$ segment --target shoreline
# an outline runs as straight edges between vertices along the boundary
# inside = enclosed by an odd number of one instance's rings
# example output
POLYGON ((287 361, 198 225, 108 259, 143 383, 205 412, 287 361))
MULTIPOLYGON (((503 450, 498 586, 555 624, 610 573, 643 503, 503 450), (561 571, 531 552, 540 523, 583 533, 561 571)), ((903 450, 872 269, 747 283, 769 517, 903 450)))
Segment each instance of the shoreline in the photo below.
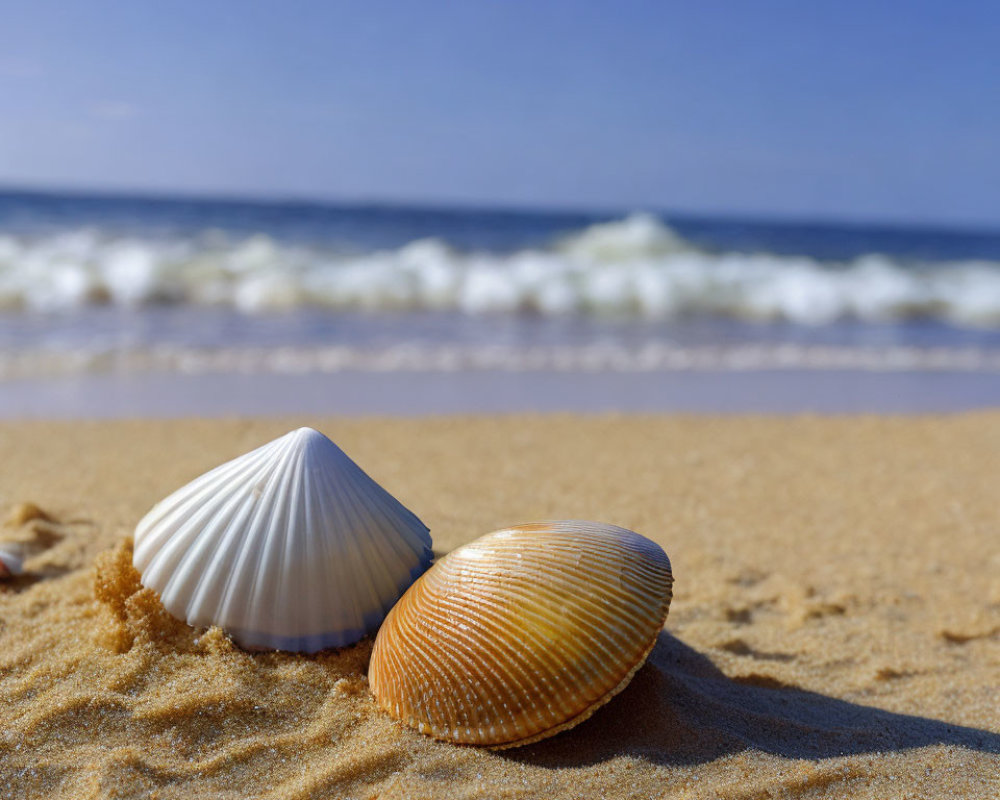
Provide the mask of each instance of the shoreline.
POLYGON ((423 372, 346 370, 332 373, 261 373, 215 372, 196 374, 151 372, 95 374, 56 378, 18 379, 0 381, 0 420, 35 419, 86 419, 257 416, 275 417, 299 414, 418 417, 455 414, 577 413, 767 415, 822 414, 826 415, 951 413, 1000 408, 1000 372, 942 371, 785 370, 636 372, 460 371, 423 372))
POLYGON ((825 797, 996 796, 1000 788, 1000 715, 994 691, 1000 651, 1000 553, 997 549, 996 476, 1000 467, 1000 411, 937 416, 789 417, 676 415, 543 415, 361 419, 344 417, 0 422, 0 520, 18 503, 35 502, 53 519, 2 523, 0 539, 33 543, 27 578, 0 584, 0 692, 6 715, 0 742, 0 782, 15 797, 141 796, 222 798, 235 796, 526 797, 825 797), (636 530, 664 546, 677 580, 669 616, 648 663, 625 690, 580 727, 526 748, 492 752, 437 743, 390 721, 373 706, 365 675, 371 642, 310 657, 239 651, 216 629, 195 631, 159 613, 157 600, 129 583, 128 563, 114 554, 150 506, 191 478, 301 424, 319 428, 429 526, 438 555, 493 529, 534 519, 599 519, 636 530), (109 588, 94 597, 95 563, 109 588))

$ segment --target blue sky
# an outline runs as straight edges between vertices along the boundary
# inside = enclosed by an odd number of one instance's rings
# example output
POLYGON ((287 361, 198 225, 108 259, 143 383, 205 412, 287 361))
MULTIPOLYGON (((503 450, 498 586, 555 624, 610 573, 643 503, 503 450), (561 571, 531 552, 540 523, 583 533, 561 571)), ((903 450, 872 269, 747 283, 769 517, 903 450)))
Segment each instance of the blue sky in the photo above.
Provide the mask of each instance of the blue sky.
POLYGON ((0 5, 0 183, 9 185, 416 202, 615 208, 652 207, 678 211, 1000 225, 1000 4, 994 2, 899 0, 688 0, 403 2, 136 2, 27 0, 0 5))

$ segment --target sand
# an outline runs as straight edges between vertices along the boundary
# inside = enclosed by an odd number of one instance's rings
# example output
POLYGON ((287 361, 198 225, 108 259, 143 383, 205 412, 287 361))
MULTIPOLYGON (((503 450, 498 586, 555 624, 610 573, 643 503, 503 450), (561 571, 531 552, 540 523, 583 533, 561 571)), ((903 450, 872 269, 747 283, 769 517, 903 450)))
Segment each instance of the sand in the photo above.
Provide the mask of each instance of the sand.
POLYGON ((0 424, 0 518, 27 501, 51 519, 21 509, 0 528, 0 540, 29 543, 28 575, 0 585, 0 798, 81 798, 724 797, 996 798, 1000 784, 1000 413, 933 418, 826 418, 536 417, 363 420, 328 419, 0 424), (580 727, 524 749, 491 752, 433 742, 381 715, 368 694, 365 673, 372 642, 314 656, 243 653, 217 629, 193 630, 169 617, 131 569, 127 539, 140 516, 156 501, 202 471, 303 423, 322 429, 429 525, 439 554, 502 525, 564 516, 616 522, 657 540, 671 557, 676 581, 668 622, 649 659, 628 688, 580 727))

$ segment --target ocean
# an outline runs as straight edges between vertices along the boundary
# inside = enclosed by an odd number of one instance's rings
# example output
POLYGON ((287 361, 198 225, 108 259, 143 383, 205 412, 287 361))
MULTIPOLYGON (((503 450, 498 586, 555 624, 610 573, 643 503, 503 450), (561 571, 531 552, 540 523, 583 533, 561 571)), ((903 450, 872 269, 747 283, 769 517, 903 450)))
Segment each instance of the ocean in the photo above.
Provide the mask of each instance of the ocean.
POLYGON ((0 416, 97 416, 253 413, 431 413, 551 410, 612 411, 942 411, 1000 405, 1000 231, 693 217, 640 210, 591 213, 135 197, 0 191, 0 416))

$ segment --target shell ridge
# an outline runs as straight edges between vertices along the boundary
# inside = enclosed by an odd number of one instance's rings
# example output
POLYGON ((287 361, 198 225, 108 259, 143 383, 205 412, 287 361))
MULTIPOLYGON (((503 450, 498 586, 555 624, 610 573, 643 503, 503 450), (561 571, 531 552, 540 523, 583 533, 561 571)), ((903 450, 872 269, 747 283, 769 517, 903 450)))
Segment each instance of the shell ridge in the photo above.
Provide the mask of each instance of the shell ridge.
MULTIPOLYGON (((351 519, 345 526, 345 536, 350 539, 355 557, 355 568, 361 570, 366 570, 371 590, 372 610, 379 616, 370 623, 374 625, 381 621, 399 598, 399 581, 392 576, 396 572, 387 561, 384 532, 377 526, 373 526, 371 514, 365 503, 369 499, 366 490, 352 480, 350 474, 340 485, 345 509, 351 512, 351 519), (363 553, 358 546, 359 540, 371 541, 371 546, 363 553), (388 596, 390 591, 394 593, 393 598, 388 596)), ((409 571, 413 567, 402 560, 397 560, 397 568, 409 571)), ((389 550, 390 557, 396 555, 389 550)), ((370 482, 370 478, 363 476, 370 482)))
MULTIPOLYGON (((442 670, 454 680, 472 672, 470 661, 474 664, 488 652, 488 648, 460 648, 439 636, 434 636, 434 650, 427 648, 423 674, 428 681, 428 689, 433 695, 433 688, 440 685, 443 679, 442 670), (451 658, 443 658, 441 654, 448 654, 451 658)), ((474 712, 489 695, 487 686, 478 683, 464 698, 446 690, 437 692, 438 696, 443 695, 448 699, 443 708, 439 708, 435 716, 428 713, 428 719, 435 720, 430 726, 433 733, 457 731, 463 726, 469 730, 474 723, 479 729, 478 720, 474 720, 474 712)), ((449 620, 436 616, 437 632, 443 629, 453 634, 456 628, 449 620)), ((425 602, 419 609, 421 618, 429 619, 429 610, 425 602)), ((507 683, 500 679, 499 687, 506 691, 505 697, 510 695, 507 683)), ((422 651, 425 636, 415 639, 422 651)), ((426 702, 421 705, 426 714, 429 710, 426 702)), ((400 631, 406 635, 410 632, 407 627, 400 631)), ((409 608, 410 613, 416 613, 417 608, 409 608)), ((413 676, 417 671, 410 671, 413 676)))
MULTIPOLYGON (((568 670, 569 665, 563 653, 552 651, 541 637, 533 632, 530 626, 510 626, 510 613, 479 591, 474 593, 476 600, 475 617, 441 592, 436 598, 437 602, 451 614, 441 622, 440 629, 452 636, 461 637, 466 644, 460 651, 481 657, 484 666, 488 663, 494 666, 489 670, 498 682, 490 688, 494 694, 504 693, 512 708, 518 704, 509 686, 511 676, 515 679, 522 694, 531 694, 539 677, 532 672, 530 662, 518 648, 506 648, 476 647, 462 630, 462 624, 471 629, 476 629, 478 620, 480 631, 490 630, 484 638, 490 642, 503 640, 500 634, 513 631, 535 645, 534 652, 554 656, 563 668, 551 676, 541 676, 549 696, 558 696, 558 687, 551 684, 550 679, 561 685, 571 692, 575 691, 568 670)), ((496 577, 487 570, 480 570, 486 580, 496 577)), ((428 590, 435 585, 433 581, 427 581, 428 590)), ((468 662, 462 664, 468 672, 468 662)))
MULTIPOLYGON (((133 564, 143 573, 152 566, 152 562, 159 556, 176 563, 177 553, 186 549, 200 534, 203 526, 193 522, 200 517, 197 513, 186 522, 194 524, 186 535, 175 536, 185 524, 184 514, 198 507, 206 494, 214 494, 218 486, 236 482, 234 478, 242 477, 256 469, 266 453, 259 459, 241 466, 239 458, 233 460, 200 477, 207 478, 214 476, 214 480, 203 483, 198 478, 177 490, 160 503, 140 521, 136 528, 133 564), (171 506, 156 516, 157 510, 166 505, 171 506)), ((240 493, 234 489, 229 495, 235 496, 240 493)), ((259 448, 255 453, 261 454, 263 448, 259 448)))
POLYGON ((217 622, 221 627, 237 629, 245 635, 262 633, 256 626, 249 623, 257 609, 258 578, 265 562, 266 544, 273 516, 276 475, 280 476, 280 471, 292 443, 290 434, 277 440, 272 464, 266 475, 262 476, 263 486, 258 482, 259 495, 248 520, 237 563, 228 573, 219 592, 219 600, 216 610, 217 622), (245 598, 242 603, 238 596, 245 598))
MULTIPOLYGON (((433 609, 424 608, 420 611, 424 618, 435 623, 434 640, 437 650, 428 661, 428 674, 433 674, 433 667, 443 668, 454 675, 487 673, 492 680, 485 684, 480 683, 474 690, 477 698, 488 697, 490 693, 514 701, 515 693, 510 685, 513 680, 521 692, 530 691, 531 675, 522 663, 504 663, 500 660, 504 654, 501 650, 484 647, 477 647, 463 633, 461 624, 455 623, 467 621, 468 617, 455 619, 455 615, 433 614, 433 609), (447 654, 450 658, 442 658, 442 654, 447 654), (484 668, 477 671, 476 666, 484 668), (454 643, 447 636, 453 637, 454 643)), ((460 711, 456 711, 453 718, 468 717, 460 711)), ((400 633, 407 634, 409 630, 405 628, 400 633)))
POLYGON ((406 542, 417 555, 424 549, 431 548, 431 541, 428 528, 417 515, 376 482, 362 470, 358 468, 358 481, 369 484, 377 491, 373 492, 372 501, 385 513, 394 519, 396 529, 406 533, 406 542), (411 539, 416 541, 411 544, 411 539))
MULTIPOLYGON (((345 476, 343 490, 346 497, 350 498, 349 507, 355 511, 353 535, 360 528, 372 545, 371 549, 375 556, 382 575, 376 577, 385 579, 390 583, 394 583, 391 576, 395 571, 388 562, 390 558, 398 568, 409 570, 411 566, 410 560, 397 551, 390 540, 389 536, 383 527, 370 525, 372 518, 370 506, 374 506, 386 513, 386 509, 382 508, 379 503, 378 493, 370 493, 372 481, 360 469, 345 476)), ((401 533, 394 529, 393 533, 401 533)))
MULTIPOLYGON (((429 718, 440 718, 443 713, 456 719, 460 713, 458 699, 451 692, 443 691, 438 693, 437 710, 428 709, 424 700, 427 696, 427 687, 417 680, 417 676, 424 676, 435 687, 439 681, 435 680, 434 666, 440 666, 454 678, 458 677, 451 664, 441 661, 436 654, 427 649, 426 637, 417 636, 416 630, 420 627, 419 623, 412 625, 413 631, 411 636, 411 626, 404 625, 397 629, 408 657, 406 664, 396 663, 395 676, 413 689, 419 687, 420 707, 425 709, 429 718), (443 700, 444 711, 441 710, 443 700)), ((404 608, 401 613, 407 616, 416 609, 404 608)))
POLYGON ((657 561, 663 561, 667 560, 666 554, 658 544, 647 538, 633 531, 616 525, 583 520, 559 520, 542 523, 532 523, 528 525, 547 525, 554 532, 578 538, 586 538, 599 546, 608 547, 604 535, 605 531, 619 536, 626 541, 631 549, 642 551, 647 557, 652 556, 657 561))
POLYGON ((201 521, 211 515, 208 508, 199 508, 199 504, 203 503, 203 492, 187 492, 188 487, 183 487, 164 501, 177 500, 168 513, 161 514, 154 522, 148 514, 138 525, 135 535, 133 562, 137 569, 144 572, 158 559, 162 562, 176 562, 191 543, 197 539, 203 526, 201 521))
POLYGON ((215 542, 213 535, 206 535, 212 522, 230 501, 236 505, 243 501, 244 491, 234 489, 214 504, 206 504, 204 512, 195 514, 179 529, 172 532, 172 537, 151 562, 143 576, 144 581, 158 590, 168 611, 192 624, 200 625, 210 618, 222 595, 213 593, 215 588, 201 582, 204 562, 216 563, 215 558, 239 518, 231 518, 220 543, 215 542), (185 601, 185 588, 191 589, 185 601))
POLYGON ((301 614, 301 598, 305 596, 307 587, 300 585, 289 589, 289 564, 292 560, 291 553, 293 546, 298 543, 298 530, 295 522, 299 509, 302 467, 308 448, 302 446, 302 437, 297 431, 277 488, 278 495, 275 509, 282 534, 273 545, 274 561, 268 560, 270 572, 276 575, 272 580, 261 582, 267 592, 265 596, 268 623, 266 630, 268 634, 278 634, 283 630, 285 636, 300 636, 304 633, 301 614), (284 618, 279 618, 279 612, 284 612, 284 618))
MULTIPOLYGON (((340 647, 353 642, 363 636, 366 630, 362 620, 355 615, 343 613, 343 605, 326 605, 317 601, 310 591, 308 577, 292 586, 292 590, 300 601, 297 605, 293 603, 292 621, 282 620, 280 627, 272 613, 272 631, 255 643, 269 648, 314 652, 331 647, 340 647), (303 608, 319 610, 336 610, 340 616, 335 622, 325 625, 318 622, 314 625, 307 623, 309 615, 302 612, 303 608), (279 635, 276 631, 287 622, 295 632, 289 635, 279 635)), ((340 451, 335 445, 318 432, 311 429, 295 430, 297 447, 294 458, 300 469, 288 470, 289 476, 284 489, 289 493, 298 493, 299 502, 283 504, 292 508, 304 502, 319 514, 309 519, 302 534, 319 543, 320 552, 328 554, 319 559, 314 570, 307 570, 306 574, 315 576, 314 586, 319 588, 321 597, 343 597, 341 581, 325 580, 326 568, 337 561, 330 556, 328 537, 322 534, 323 523, 329 519, 334 510, 327 511, 324 501, 326 493, 322 489, 322 479, 331 471, 322 469, 322 463, 309 465, 316 460, 314 446, 319 438, 340 451), (301 474, 302 484, 295 483, 301 474), (289 488, 288 481, 292 481, 294 485, 289 488)), ((287 531, 295 527, 290 518, 287 522, 287 531)), ((293 546, 286 538, 285 553, 293 546)), ((273 608, 280 607, 280 603, 274 602, 273 608)))
POLYGON ((348 483, 355 496, 362 497, 388 519, 390 531, 378 530, 379 538, 392 554, 401 560, 401 564, 411 564, 415 558, 418 563, 426 560, 429 564, 430 548, 430 539, 427 527, 411 512, 386 490, 378 484, 358 466, 352 462, 355 468, 347 476, 348 483))
MULTIPOLYGON (((546 658, 558 661, 562 668, 554 677, 562 682, 568 691, 574 691, 573 677, 581 681, 585 676, 585 671, 580 666, 573 667, 567 655, 557 649, 547 647, 549 643, 539 635, 532 632, 529 626, 520 626, 513 629, 498 623, 506 622, 509 616, 500 611, 491 613, 483 608, 488 605, 481 602, 477 612, 477 617, 492 618, 498 621, 494 628, 501 630, 509 629, 515 631, 521 636, 536 646, 535 652, 544 654, 546 658)), ((515 649, 511 651, 510 658, 515 660, 526 674, 530 674, 529 665, 524 656, 515 649)), ((476 619, 460 613, 456 607, 453 613, 468 623, 474 623, 476 619)), ((532 615, 532 621, 546 621, 536 615, 532 615)), ((449 603, 445 599, 441 603, 449 603)), ((558 694, 555 690, 551 694, 558 694)))
MULTIPOLYGON (((385 644, 385 640, 376 637, 369 666, 369 682, 372 687, 390 684, 397 686, 405 684, 407 673, 402 669, 401 656, 394 648, 385 644), (382 657, 375 657, 378 652, 382 657)), ((378 697, 376 692, 376 699, 380 706, 389 712, 393 710, 387 703, 387 699, 385 695, 378 697)), ((389 624, 401 604, 397 603, 391 611, 383 625, 389 624)), ((398 702, 394 710, 399 714, 398 702)))
MULTIPOLYGON (((204 527, 194 537, 186 550, 177 554, 177 563, 161 565, 161 569, 169 567, 168 579, 161 591, 161 598, 168 609, 177 616, 187 620, 196 619, 200 620, 212 613, 220 597, 212 597, 213 588, 200 579, 200 573, 193 568, 207 562, 211 565, 221 564, 225 554, 234 543, 232 531, 236 530, 243 515, 239 497, 234 496, 220 506, 217 513, 210 520, 218 525, 225 524, 225 532, 218 542, 214 542, 211 537, 203 535, 204 527), (179 598, 183 596, 185 588, 190 589, 188 601, 181 607, 179 598)), ((148 582, 155 583, 151 575, 148 582)))
MULTIPOLYGON (((669 576, 669 569, 645 573, 649 579, 655 575, 656 580, 640 583, 630 580, 627 586, 616 585, 616 581, 606 576, 615 575, 620 579, 623 571, 630 571, 633 565, 630 561, 617 558, 608 558, 595 552, 591 553, 604 569, 604 574, 592 574, 588 576, 588 581, 591 586, 600 588, 613 597, 622 608, 632 610, 641 606, 633 596, 639 593, 645 597, 659 597, 662 586, 669 576), (657 591, 646 584, 655 583, 657 591)), ((587 606, 599 611, 603 610, 597 595, 585 598, 587 606)), ((535 570, 536 576, 544 575, 549 572, 548 568, 539 566, 535 570)), ((530 584, 531 590, 536 588, 537 576, 530 584)), ((523 550, 527 553, 531 550, 526 546, 523 550)), ((511 564, 517 564, 517 561, 507 561, 511 564)))
MULTIPOLYGON (((262 500, 267 498, 268 515, 260 528, 262 539, 258 560, 252 573, 252 582, 245 610, 252 613, 242 619, 244 626, 252 619, 258 620, 257 631, 269 644, 271 635, 277 635, 284 625, 277 617, 284 573, 284 559, 289 531, 288 517, 290 484, 295 476, 294 464, 301 452, 300 441, 297 430, 289 435, 289 446, 283 451, 281 459, 269 481, 262 500)), ((286 636, 293 638, 298 636, 297 620, 290 620, 293 629, 286 636)))
MULTIPOLYGON (((637 611, 639 607, 634 604, 630 606, 618 601, 603 606, 598 602, 589 598, 577 596, 572 598, 572 604, 568 606, 565 601, 560 604, 565 607, 565 614, 573 614, 579 622, 587 624, 592 644, 607 652, 616 646, 622 646, 628 639, 628 631, 637 632, 644 627, 640 618, 634 613, 630 615, 627 611, 637 611), (603 631, 597 623, 611 610, 615 611, 625 630, 610 627, 603 631)), ((517 587, 511 586, 509 590, 511 594, 520 598, 527 598, 531 595, 523 589, 528 588, 535 588, 537 594, 553 605, 563 600, 565 593, 554 591, 543 586, 533 587, 517 587)), ((538 618, 538 612, 526 611, 538 618)), ((598 585, 598 580, 591 576, 594 585, 598 585)))
MULTIPOLYGON (((356 497, 364 498, 364 504, 382 513, 390 531, 385 531, 380 525, 377 533, 387 547, 408 565, 416 558, 417 565, 425 568, 433 560, 432 545, 428 527, 408 508, 376 481, 359 465, 337 448, 345 463, 342 478, 356 497)), ((409 583, 413 581, 415 567, 409 567, 409 583)), ((374 515, 367 508, 364 518, 370 518, 374 515)), ((409 584, 397 587, 400 594, 409 584)))
POLYGON ((527 732, 528 716, 539 711, 547 711, 545 706, 531 706, 517 700, 524 696, 551 695, 551 690, 539 693, 535 679, 541 676, 531 672, 522 661, 502 657, 510 654, 505 651, 491 651, 466 637, 458 637, 452 642, 442 637, 435 642, 438 653, 438 665, 448 662, 440 655, 446 653, 455 661, 451 672, 461 674, 475 674, 481 678, 464 698, 467 702, 455 713, 455 719, 469 728, 476 727, 475 741, 482 739, 490 716, 494 718, 502 709, 510 713, 502 727, 511 727, 522 733, 527 732))
POLYGON ((575 715, 556 726, 538 732, 525 739, 494 743, 487 747, 492 750, 502 750, 534 743, 576 726, 590 718, 599 710, 625 689, 639 670, 643 667, 656 644, 657 638, 654 636, 636 663, 624 676, 619 683, 596 701, 575 715))
MULTIPOLYGON (((483 598, 479 598, 475 617, 465 612, 454 602, 442 597, 438 602, 450 609, 453 616, 470 626, 475 626, 477 619, 489 620, 493 623, 490 628, 494 633, 512 629, 535 645, 535 652, 543 653, 558 660, 563 669, 558 671, 554 677, 569 691, 575 691, 571 675, 574 671, 571 667, 565 655, 561 652, 547 648, 547 642, 524 626, 513 628, 503 625, 510 617, 501 610, 496 610, 496 604, 484 602, 483 598)), ((508 651, 494 650, 494 662, 499 670, 504 670, 504 665, 498 660, 503 656, 507 657, 508 664, 515 665, 528 683, 519 683, 519 687, 523 690, 532 685, 532 676, 528 660, 524 658, 523 654, 515 648, 508 651)), ((558 687, 548 686, 549 694, 558 695, 558 687)), ((452 626, 447 629, 454 635, 456 628, 452 626)), ((474 652, 477 648, 471 645, 468 648, 474 652)), ((582 678, 582 673, 574 677, 582 678)))
MULTIPOLYGON (((425 702, 419 702, 404 715, 409 724, 419 723, 421 712, 428 720, 427 730, 434 736, 471 744, 482 743, 486 733, 481 720, 475 717, 475 711, 482 711, 480 700, 492 690, 497 690, 497 698, 487 706, 498 712, 500 707, 513 710, 518 706, 512 684, 516 683, 521 693, 531 696, 532 684, 522 669, 509 663, 496 665, 503 675, 494 674, 497 683, 477 684, 470 693, 461 697, 444 687, 436 693, 448 699, 445 708, 432 713, 425 702), (477 733, 471 734, 471 725, 474 721, 477 733), (470 731, 464 735, 459 731, 463 726, 470 731)), ((456 650, 466 655, 478 654, 481 658, 488 649, 482 646, 458 648, 437 638, 432 663, 436 670, 442 670, 461 683, 461 676, 475 672, 468 668, 468 664, 456 659, 456 663, 441 657, 442 652, 455 657, 456 650)), ((514 735, 519 736, 527 735, 525 715, 531 710, 523 707, 520 713, 510 715, 500 726, 506 736, 514 735)), ((434 687, 441 683, 439 674, 432 669, 427 675, 437 680, 428 680, 419 695, 434 695, 434 687)), ((410 675, 416 670, 408 669, 410 675)))
POLYGON ((400 518, 401 525, 399 530, 417 538, 424 547, 430 549, 432 545, 428 527, 420 520, 418 516, 396 498, 360 466, 341 451, 343 456, 352 468, 350 473, 355 482, 365 486, 365 492, 372 502, 376 503, 385 514, 391 512, 393 516, 400 518))
MULTIPOLYGON (((535 579, 530 582, 518 583, 508 581, 500 588, 506 594, 514 596, 521 600, 526 600, 533 593, 545 598, 552 605, 565 605, 567 600, 572 598, 577 608, 573 610, 589 622, 600 618, 606 609, 601 607, 599 603, 588 598, 584 602, 579 595, 564 591, 554 591, 545 583, 546 570, 537 570, 535 579)), ((607 638, 612 641, 601 642, 593 638, 593 644, 600 647, 606 652, 611 652, 610 648, 621 643, 626 637, 616 635, 615 631, 607 631, 607 638)), ((523 603, 524 607, 523 613, 531 616, 536 621, 543 622, 550 617, 540 617, 537 612, 531 610, 527 603, 523 603)), ((588 579, 597 584, 597 578, 591 574, 588 579)), ((635 621, 629 626, 638 629, 639 621, 635 621)), ((492 602, 482 597, 482 603, 492 602)), ((510 561, 512 566, 517 561, 510 561)))
POLYGON ((155 531, 161 531, 158 535, 162 538, 170 538, 170 532, 163 532, 164 528, 176 528, 174 521, 167 522, 168 517, 181 516, 192 507, 196 507, 205 494, 213 493, 217 487, 254 470, 263 462, 267 460, 268 451, 276 443, 272 442, 260 447, 248 454, 233 459, 192 480, 172 493, 153 507, 136 526, 134 564, 140 570, 144 568, 141 552, 144 541, 155 531))
POLYGON ((332 506, 331 494, 333 490, 322 471, 317 471, 312 474, 313 496, 324 534, 329 534, 320 537, 320 547, 324 568, 328 575, 322 582, 324 588, 323 595, 333 602, 332 608, 337 609, 338 623, 342 626, 350 625, 356 629, 363 624, 362 616, 357 607, 357 599, 340 577, 344 567, 343 544, 334 551, 334 541, 340 542, 342 537, 335 524, 335 511, 332 506))
POLYGON ((241 470, 236 470, 227 482, 233 488, 221 498, 213 497, 215 504, 206 504, 206 514, 193 516, 190 525, 197 520, 198 531, 191 542, 180 536, 174 536, 178 544, 187 544, 187 548, 178 563, 172 567, 172 577, 160 594, 183 612, 175 614, 194 625, 208 625, 213 617, 223 613, 223 606, 228 582, 237 571, 224 569, 226 558, 235 553, 238 559, 241 542, 240 536, 245 527, 252 528, 254 511, 261 504, 247 505, 247 492, 243 481, 251 476, 256 484, 268 483, 275 470, 274 460, 267 458, 280 448, 266 446, 255 451, 260 457, 241 470), (206 572, 212 573, 213 568, 227 571, 227 580, 222 586, 202 579, 206 572), (185 588, 191 588, 186 602, 181 601, 185 588), (234 513, 226 513, 231 504, 234 513), (192 587, 188 586, 192 580, 196 584, 192 587))
POLYGON ((300 525, 293 524, 293 530, 303 530, 301 537, 305 553, 301 591, 302 600, 301 609, 305 619, 304 630, 311 633, 320 632, 325 638, 331 633, 325 630, 322 615, 322 608, 337 608, 336 603, 331 603, 328 597, 327 587, 332 582, 323 580, 329 557, 324 550, 325 539, 322 529, 322 516, 318 517, 315 503, 314 468, 310 467, 302 470, 297 511, 305 522, 300 525))
POLYGON ((323 574, 319 577, 323 595, 337 612, 338 624, 349 633, 343 636, 332 633, 325 636, 326 647, 334 646, 341 647, 363 636, 369 627, 357 593, 348 584, 353 581, 361 581, 371 590, 366 572, 351 569, 349 552, 354 550, 354 543, 351 537, 347 536, 341 523, 339 483, 337 474, 318 469, 311 472, 312 496, 316 504, 319 523, 325 535, 320 537, 320 548, 323 564, 323 574), (348 580, 341 579, 341 575, 346 575, 348 580))
POLYGON ((344 491, 344 482, 329 473, 323 473, 328 498, 337 498, 337 502, 330 504, 329 528, 340 543, 342 556, 339 560, 341 574, 345 571, 357 581, 356 591, 346 593, 350 601, 348 608, 352 609, 355 625, 362 628, 368 628, 366 608, 381 607, 371 573, 367 568, 356 539, 348 512, 356 516, 353 498, 344 491))

